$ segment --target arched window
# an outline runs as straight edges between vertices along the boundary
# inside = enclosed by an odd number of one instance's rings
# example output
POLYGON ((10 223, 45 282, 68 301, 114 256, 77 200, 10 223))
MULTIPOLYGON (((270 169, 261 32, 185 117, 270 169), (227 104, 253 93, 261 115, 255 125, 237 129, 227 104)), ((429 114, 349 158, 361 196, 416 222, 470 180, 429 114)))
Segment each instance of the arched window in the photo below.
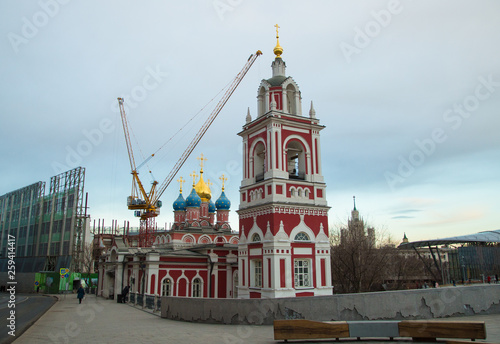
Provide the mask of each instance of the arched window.
POLYGON ((304 232, 300 232, 295 236, 294 241, 309 241, 310 239, 308 235, 304 232))
POLYGON ((297 192, 298 197, 302 197, 302 190, 300 187, 297 192))
POLYGON ((200 279, 199 278, 195 278, 192 283, 192 297, 201 297, 202 284, 200 279))
POLYGON ((258 98, 258 117, 259 117, 266 113, 266 103, 265 88, 263 87, 261 87, 259 91, 258 98))
POLYGON ((290 193, 292 197, 295 197, 295 190, 296 192, 295 188, 291 188, 290 193))
POLYGON ((287 145, 286 149, 287 155, 287 167, 290 179, 298 179, 305 180, 306 165, 306 161, 305 150, 300 142, 296 140, 291 140, 287 145))
POLYGON ((288 113, 293 114, 297 114, 296 90, 294 86, 295 85, 290 84, 286 87, 287 103, 288 109, 288 113))
POLYGON ((260 181, 264 179, 265 167, 265 148, 264 143, 261 142, 257 143, 254 149, 253 162, 255 180, 260 181))
POLYGON ((252 237, 252 242, 260 242, 261 240, 261 238, 259 234, 255 233, 252 237))
POLYGON ((171 296, 172 284, 171 280, 168 278, 167 278, 163 280, 162 285, 162 296, 171 296))

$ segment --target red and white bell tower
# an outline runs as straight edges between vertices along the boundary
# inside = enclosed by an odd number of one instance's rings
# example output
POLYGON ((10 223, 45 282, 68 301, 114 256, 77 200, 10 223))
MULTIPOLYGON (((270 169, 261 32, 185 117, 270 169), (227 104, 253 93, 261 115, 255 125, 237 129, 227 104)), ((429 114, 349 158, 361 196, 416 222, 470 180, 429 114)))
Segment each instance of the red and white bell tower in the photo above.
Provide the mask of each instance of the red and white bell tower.
POLYGON ((330 248, 328 236, 328 207, 326 199, 325 185, 321 167, 320 142, 320 131, 324 128, 316 117, 312 102, 308 117, 302 114, 301 94, 295 81, 284 73, 286 66, 281 57, 283 50, 279 44, 277 24, 277 44, 274 50, 276 57, 272 65, 272 77, 261 82, 258 91, 258 113, 256 118, 252 119, 249 111, 243 129, 239 134, 243 140, 243 178, 240 189, 239 224, 240 229, 239 252, 239 285, 238 294, 240 298, 268 298, 302 296, 332 295, 330 261, 330 248))

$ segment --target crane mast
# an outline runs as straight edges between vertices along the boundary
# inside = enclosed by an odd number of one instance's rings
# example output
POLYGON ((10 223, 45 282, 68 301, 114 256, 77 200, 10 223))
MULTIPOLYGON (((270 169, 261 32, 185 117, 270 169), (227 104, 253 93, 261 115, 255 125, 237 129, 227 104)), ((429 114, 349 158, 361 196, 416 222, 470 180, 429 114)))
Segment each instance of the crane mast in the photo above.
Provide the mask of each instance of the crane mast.
MULTIPOLYGON (((242 69, 237 75, 217 105, 176 163, 161 185, 157 188, 158 182, 154 181, 152 184, 151 190, 147 193, 139 177, 138 169, 135 162, 129 131, 129 127, 125 111, 123 98, 118 98, 119 106, 131 170, 133 178, 131 195, 127 199, 127 203, 128 209, 135 211, 135 216, 140 217, 140 225, 138 246, 143 247, 151 247, 154 240, 155 223, 154 218, 160 214, 161 203, 160 198, 185 162, 229 99, 234 92, 257 58, 263 53, 259 49, 256 53, 251 55, 242 69)), ((144 161, 139 167, 145 163, 144 161)))

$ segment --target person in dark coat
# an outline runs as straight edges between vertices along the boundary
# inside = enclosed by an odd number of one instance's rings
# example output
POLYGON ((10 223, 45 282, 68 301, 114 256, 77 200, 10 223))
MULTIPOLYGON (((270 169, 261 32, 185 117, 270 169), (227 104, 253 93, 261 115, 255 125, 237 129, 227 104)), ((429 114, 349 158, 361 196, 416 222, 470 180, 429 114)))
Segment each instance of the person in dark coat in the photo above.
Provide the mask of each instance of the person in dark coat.
POLYGON ((77 291, 77 297, 79 300, 79 304, 81 304, 83 297, 84 299, 85 292, 81 284, 77 291))
POLYGON ((126 297, 129 291, 129 286, 127 285, 122 291, 122 303, 125 303, 126 301, 126 297))

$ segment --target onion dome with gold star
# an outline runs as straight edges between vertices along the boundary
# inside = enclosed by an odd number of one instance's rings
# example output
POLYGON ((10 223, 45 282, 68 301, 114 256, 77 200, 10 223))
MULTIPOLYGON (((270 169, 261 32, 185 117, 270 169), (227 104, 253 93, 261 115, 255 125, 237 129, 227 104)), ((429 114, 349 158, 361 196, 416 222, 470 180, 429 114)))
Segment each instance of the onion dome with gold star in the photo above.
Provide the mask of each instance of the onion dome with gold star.
POLYGON ((198 194, 195 189, 195 179, 197 176, 194 170, 193 173, 189 175, 194 178, 193 179, 193 187, 191 192, 187 198, 186 199, 186 207, 195 207, 199 208, 201 205, 202 200, 198 194))
POLYGON ((180 184, 180 193, 177 199, 174 201, 173 206, 174 211, 185 211, 186 209, 186 201, 183 196, 182 193, 182 184, 186 181, 181 177, 177 180, 180 184))
POLYGON ((209 187, 205 182, 203 179, 203 167, 204 163, 207 159, 203 157, 202 153, 201 156, 196 159, 200 160, 200 178, 198 182, 195 187, 196 192, 203 202, 208 202, 211 198, 211 191, 209 187))
POLYGON ((231 205, 231 203, 227 197, 226 196, 224 191, 225 189, 224 184, 227 179, 223 174, 220 178, 222 181, 222 192, 220 196, 215 203, 215 208, 216 206, 217 210, 229 210, 231 205))
POLYGON ((208 206, 208 213, 215 213, 216 211, 216 207, 213 201, 211 200, 210 199, 208 206))
POLYGON ((177 199, 174 201, 173 206, 174 211, 185 211, 186 209, 186 201, 183 196, 182 193, 180 193, 177 199))

